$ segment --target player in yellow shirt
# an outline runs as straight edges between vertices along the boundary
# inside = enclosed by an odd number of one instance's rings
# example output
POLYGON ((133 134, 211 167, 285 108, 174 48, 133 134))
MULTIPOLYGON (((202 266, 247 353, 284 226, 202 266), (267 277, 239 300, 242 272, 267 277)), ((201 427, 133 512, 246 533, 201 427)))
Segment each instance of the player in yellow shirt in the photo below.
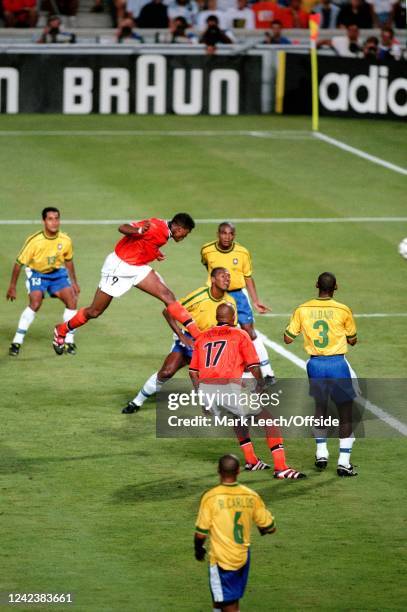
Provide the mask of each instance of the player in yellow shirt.
MULTIPOLYGON (((13 268, 10 284, 6 296, 8 300, 14 301, 17 297, 16 286, 22 267, 25 266, 26 279, 26 285, 29 295, 29 304, 21 315, 15 335, 9 349, 9 356, 17 356, 24 341, 26 333, 42 304, 43 299, 46 292, 52 297, 57 297, 65 304, 64 321, 69 320, 77 311, 77 299, 80 289, 77 282, 73 259, 73 252, 72 241, 68 235, 60 231, 60 211, 54 207, 47 207, 42 210, 43 229, 27 238, 17 258, 13 268)), ((69 354, 76 354, 73 332, 66 336, 66 343, 63 349, 69 354)))
POLYGON ((209 561, 210 565, 209 580, 214 612, 239 612, 239 601, 243 596, 248 578, 250 562, 250 532, 253 521, 262 535, 274 533, 276 529, 274 519, 261 498, 256 492, 237 482, 239 471, 239 460, 233 455, 224 455, 219 459, 218 470, 221 484, 206 492, 201 499, 196 525, 194 543, 196 560, 203 561, 207 552, 204 546, 206 538, 210 536, 210 548, 209 561))
MULTIPOLYGON (((303 334, 305 350, 310 357, 307 363, 307 373, 310 380, 310 394, 315 398, 316 414, 317 419, 326 415, 329 398, 330 396, 338 407, 339 419, 339 445, 340 449, 337 470, 338 476, 345 477, 358 475, 349 461, 354 440, 352 429, 352 413, 353 399, 357 396, 351 381, 356 377, 345 357, 349 345, 354 346, 357 341, 357 331, 351 308, 333 299, 333 295, 337 287, 335 275, 325 271, 318 278, 316 286, 319 292, 318 298, 306 302, 295 309, 284 335, 285 344, 290 344, 299 334, 303 334)), ((322 429, 316 436, 317 449, 315 465, 321 469, 326 469, 329 455, 327 447, 326 431, 322 429)))
POLYGON ((268 354, 263 342, 254 329, 254 317, 247 294, 249 294, 256 312, 264 314, 270 309, 259 300, 252 272, 252 266, 251 255, 247 249, 235 241, 236 231, 233 224, 225 221, 218 226, 217 240, 204 244, 201 250, 201 262, 207 268, 209 275, 215 267, 222 266, 230 270, 231 278, 229 293, 236 301, 238 312, 238 322, 241 328, 247 332, 254 343, 260 362, 263 376, 267 384, 274 384, 275 380, 268 354))
MULTIPOLYGON (((160 390, 163 384, 174 376, 176 372, 189 364, 192 356, 193 346, 193 338, 186 332, 181 330, 176 321, 165 309, 163 314, 174 333, 177 336, 169 354, 165 359, 159 371, 150 376, 136 396, 123 408, 122 413, 131 414, 137 411, 147 399, 160 390)), ((216 325, 216 309, 220 303, 230 303, 237 311, 235 299, 229 295, 228 290, 230 282, 230 275, 227 269, 219 267, 212 270, 210 278, 212 285, 198 288, 179 301, 191 315, 201 332, 205 331, 216 325)))

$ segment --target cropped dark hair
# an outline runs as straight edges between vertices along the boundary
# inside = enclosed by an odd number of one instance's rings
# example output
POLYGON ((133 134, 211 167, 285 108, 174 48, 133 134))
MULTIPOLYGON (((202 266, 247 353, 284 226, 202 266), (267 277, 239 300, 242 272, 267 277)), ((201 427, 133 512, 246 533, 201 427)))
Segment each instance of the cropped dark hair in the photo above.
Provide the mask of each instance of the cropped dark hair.
POLYGON ((60 211, 55 207, 47 207, 42 210, 42 219, 45 220, 49 212, 55 212, 59 214, 57 215, 60 215, 60 211))
POLYGON ((234 455, 228 454, 223 456, 219 459, 218 466, 218 470, 220 474, 227 475, 237 475, 240 465, 239 459, 234 455))
POLYGON ((178 213, 171 219, 170 223, 173 223, 179 226, 189 230, 191 231, 195 228, 195 223, 191 216, 187 213, 178 213))
POLYGON ((220 271, 224 271, 228 272, 228 270, 226 268, 222 267, 216 267, 212 269, 211 274, 210 273, 211 278, 215 277, 220 271))
POLYGON ((336 279, 335 275, 329 272, 325 272, 319 275, 317 283, 317 287, 322 291, 327 292, 334 292, 336 285, 336 279))

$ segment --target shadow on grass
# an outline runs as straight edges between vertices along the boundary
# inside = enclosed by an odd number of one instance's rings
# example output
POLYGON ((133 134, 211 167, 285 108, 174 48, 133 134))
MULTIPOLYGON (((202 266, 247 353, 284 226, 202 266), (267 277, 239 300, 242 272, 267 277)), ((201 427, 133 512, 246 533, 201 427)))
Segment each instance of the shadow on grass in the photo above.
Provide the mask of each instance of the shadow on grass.
POLYGON ((129 485, 121 488, 114 492, 112 499, 113 503, 120 504, 138 504, 144 502, 152 502, 158 500, 180 499, 192 496, 198 497, 206 490, 215 484, 211 475, 201 475, 195 479, 162 479, 151 482, 129 485))

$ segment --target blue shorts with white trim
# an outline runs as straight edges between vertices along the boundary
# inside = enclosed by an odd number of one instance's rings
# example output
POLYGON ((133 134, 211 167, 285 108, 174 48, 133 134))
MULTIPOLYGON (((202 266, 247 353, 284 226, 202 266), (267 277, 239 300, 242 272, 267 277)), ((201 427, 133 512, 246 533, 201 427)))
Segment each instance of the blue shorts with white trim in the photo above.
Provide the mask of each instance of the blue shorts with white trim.
POLYGON ((338 405, 353 400, 357 395, 353 386, 351 372, 344 355, 322 356, 311 356, 307 364, 307 372, 310 382, 310 395, 314 397, 317 402, 326 403, 329 397, 338 405))
POLYGON ((224 604, 238 600, 243 597, 248 578, 250 566, 250 551, 248 551, 247 561, 242 567, 237 570, 225 570, 216 564, 209 567, 209 579, 211 592, 214 603, 224 603, 224 604))
POLYGON ((52 297, 59 291, 63 289, 72 286, 66 268, 61 268, 48 273, 41 273, 26 267, 26 273, 27 279, 26 283, 28 292, 36 291, 40 291, 44 294, 47 292, 52 297))
MULTIPOLYGON (((171 353, 181 353, 189 362, 192 358, 193 349, 181 343, 180 339, 178 337, 173 344, 171 348, 171 353)), ((189 337, 189 338, 193 339, 191 335, 187 332, 184 332, 185 336, 189 337)))
POLYGON ((248 298, 244 289, 238 289, 240 290, 228 291, 228 292, 235 300, 236 302, 238 318, 238 322, 240 325, 245 324, 249 324, 254 322, 254 318, 252 309, 248 298))

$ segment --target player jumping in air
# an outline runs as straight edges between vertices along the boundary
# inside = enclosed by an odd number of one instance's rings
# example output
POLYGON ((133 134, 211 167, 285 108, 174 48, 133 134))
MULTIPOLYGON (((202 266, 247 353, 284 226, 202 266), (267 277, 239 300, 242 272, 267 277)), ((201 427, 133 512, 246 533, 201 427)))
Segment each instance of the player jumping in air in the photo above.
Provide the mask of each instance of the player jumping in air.
POLYGON ((250 253, 247 249, 235 241, 236 230, 233 224, 225 221, 218 226, 217 240, 203 245, 201 252, 201 261, 210 274, 213 268, 221 266, 227 268, 231 275, 231 280, 229 292, 236 302, 238 311, 238 323, 249 335, 253 342, 257 351, 262 371, 266 384, 275 384, 274 372, 271 367, 267 351, 261 339, 255 332, 253 314, 247 294, 249 294, 256 312, 264 314, 270 309, 261 302, 258 297, 255 283, 252 274, 252 266, 250 253))
MULTIPOLYGON (((330 396, 338 408, 339 418, 339 455, 336 474, 341 477, 351 477, 357 475, 350 461, 354 437, 352 429, 352 406, 356 393, 352 384, 352 371, 345 357, 349 345, 354 346, 357 341, 356 325, 351 311, 349 307, 333 299, 334 292, 337 288, 335 275, 325 272, 319 276, 316 285, 319 292, 318 297, 302 304, 295 309, 284 335, 285 344, 290 344, 302 332, 304 339, 304 348, 310 357, 307 363, 307 371, 310 382, 310 394, 315 398, 315 417, 320 418, 326 416, 329 398, 330 396)), ((329 455, 327 445, 326 429, 314 432, 317 446, 315 466, 323 470, 327 467, 329 455)))
MULTIPOLYGON (((182 331, 175 320, 164 309, 163 314, 177 338, 159 370, 150 376, 134 399, 122 410, 122 414, 131 414, 138 411, 145 401, 160 390, 163 384, 174 376, 176 372, 190 363, 193 349, 193 340, 189 334, 182 331)), ((181 305, 185 307, 202 333, 216 324, 216 310, 219 303, 228 302, 236 309, 236 304, 234 299, 228 295, 227 291, 230 283, 230 273, 224 268, 214 268, 211 273, 211 286, 200 287, 180 300, 181 305)))
MULTIPOLYGON (((76 313, 77 299, 80 289, 77 282, 73 260, 73 252, 72 241, 68 235, 60 231, 60 211, 54 207, 47 207, 42 210, 43 229, 27 238, 18 256, 13 268, 10 284, 7 293, 7 299, 13 301, 17 298, 16 287, 22 266, 25 266, 26 284, 29 296, 29 304, 22 313, 19 320, 16 333, 9 348, 9 356, 18 356, 28 330, 42 304, 46 292, 52 297, 57 297, 66 305, 63 316, 65 321, 71 319, 76 313)), ((73 331, 66 335, 65 347, 61 351, 72 355, 76 354, 76 346, 74 342, 73 331)))
POLYGON ((132 288, 136 287, 164 302, 170 315, 187 328, 192 337, 199 335, 199 330, 187 311, 176 299, 173 293, 164 283, 160 276, 148 264, 155 260, 161 261, 165 259, 165 255, 159 250, 172 237, 176 243, 182 241, 192 230, 195 226, 193 219, 186 213, 178 213, 170 221, 154 218, 121 225, 118 230, 125 236, 116 244, 114 252, 108 255, 102 267, 100 283, 91 305, 87 307, 79 309, 76 315, 68 321, 56 326, 54 332, 53 348, 58 355, 62 354, 68 333, 88 322, 89 319, 97 318, 107 309, 113 298, 120 297, 132 288))
MULTIPOLYGON (((240 380, 245 369, 249 369, 261 387, 263 383, 259 360, 253 343, 248 335, 244 330, 234 327, 235 312, 231 304, 221 304, 216 309, 217 326, 201 334, 195 343, 189 371, 195 389, 199 389, 206 393, 214 393, 210 389, 216 388, 216 379, 222 385, 231 380, 232 396, 237 396, 239 392, 236 388, 235 382, 240 380)), ((266 442, 271 452, 274 464, 274 478, 281 479, 300 479, 305 478, 305 474, 287 466, 283 441, 276 427, 266 427, 266 442)), ((267 469, 268 465, 263 463, 257 456, 250 438, 248 426, 234 427, 246 460, 245 469, 252 471, 267 469)), ((241 406, 232 400, 228 405, 224 405, 225 409, 238 417, 244 416, 241 406)), ((267 412, 260 409, 252 414, 257 417, 266 419, 272 416, 267 412)))

